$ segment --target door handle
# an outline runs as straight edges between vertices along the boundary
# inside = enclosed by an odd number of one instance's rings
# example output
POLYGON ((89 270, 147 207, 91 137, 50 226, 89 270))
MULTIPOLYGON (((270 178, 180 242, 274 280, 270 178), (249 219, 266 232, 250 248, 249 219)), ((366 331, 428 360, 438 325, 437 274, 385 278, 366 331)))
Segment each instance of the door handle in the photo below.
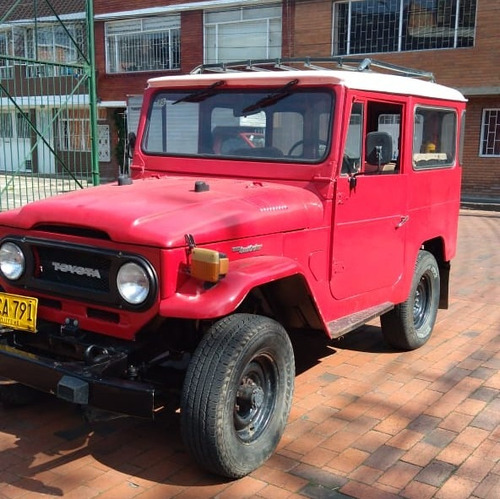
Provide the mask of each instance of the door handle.
POLYGON ((401 217, 401 218, 399 222, 396 226, 396 229, 400 228, 407 223, 410 217, 408 216, 409 215, 401 217))

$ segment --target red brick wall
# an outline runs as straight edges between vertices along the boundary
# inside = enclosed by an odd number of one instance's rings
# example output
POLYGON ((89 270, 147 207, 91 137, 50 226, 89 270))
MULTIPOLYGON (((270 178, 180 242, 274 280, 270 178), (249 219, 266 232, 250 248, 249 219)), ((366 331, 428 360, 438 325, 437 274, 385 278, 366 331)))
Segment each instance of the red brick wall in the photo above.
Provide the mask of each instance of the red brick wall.
POLYGON ((293 56, 316 56, 327 57, 331 55, 332 11, 332 1, 310 0, 297 0, 295 8, 295 30, 294 51, 293 56))
MULTIPOLYGON (((125 101, 128 95, 133 95, 142 94, 146 86, 148 78, 165 74, 165 72, 124 73, 114 74, 106 74, 105 57, 104 22, 95 22, 95 34, 97 77, 97 88, 98 98, 103 101, 125 101)), ((169 72, 167 74, 178 73, 181 71, 169 72)))
MULTIPOLYGON (((105 64, 105 52, 104 21, 96 21, 95 26, 95 43, 97 74, 97 86, 98 98, 102 101, 121 101, 126 103, 128 95, 141 95, 146 87, 149 78, 167 74, 187 73, 203 61, 203 11, 189 11, 181 13, 181 70, 157 72, 107 74, 105 64)), ((112 162, 100 164, 101 177, 103 182, 115 179, 118 173, 118 163, 115 152, 116 143, 118 138, 116 133, 113 115, 114 110, 109 108, 106 123, 110 126, 111 134, 112 162)), ((130 5, 124 6, 123 2, 113 1, 104 2, 97 0, 95 4, 95 14, 106 13, 134 8, 130 5)), ((148 6, 163 6, 168 2, 162 1, 148 0, 148 6)))
POLYGON ((105 64, 105 50, 104 21, 95 22, 95 30, 96 62, 98 74, 98 97, 103 101, 126 100, 127 95, 133 95, 142 94, 149 78, 170 74, 187 73, 203 62, 203 11, 190 11, 181 13, 181 66, 180 70, 157 72, 131 73, 107 74, 105 64))
POLYGON ((462 180, 462 192, 464 198, 489 200, 493 199, 500 204, 500 158, 488 158, 479 156, 480 149, 481 126, 483 109, 488 108, 495 108, 500 109, 500 95, 493 97, 476 97, 470 99, 467 107, 466 126, 466 139, 464 143, 464 164, 462 180))
POLYGON ((189 11, 181 14, 181 73, 188 73, 195 67, 203 62, 203 11, 199 10, 200 11, 189 11))
MULTIPOLYGON (((478 3, 476 41, 475 46, 470 48, 405 52, 389 54, 373 54, 373 58, 409 67, 432 71, 439 83, 461 89, 488 87, 500 88, 500 71, 499 67, 500 41, 498 33, 498 20, 500 16, 500 0, 482 0, 478 3)), ((486 107, 500 108, 500 91, 493 97, 469 97, 464 148, 464 160, 462 194, 464 198, 493 199, 500 203, 500 158, 483 158, 479 156, 479 146, 482 109, 486 107)), ((294 56, 331 56, 332 2, 320 0, 296 0, 295 35, 294 56)))
POLYGON ((282 5, 282 57, 292 57, 294 53, 295 39, 295 26, 296 4, 296 0, 283 0, 282 5))
MULTIPOLYGON (((500 86, 500 71, 498 67, 500 48, 500 43, 498 33, 498 20, 500 16, 500 0, 481 0, 478 4, 476 42, 473 48, 430 50, 384 54, 373 54, 373 58, 406 66, 418 68, 434 72, 438 82, 461 88, 475 86, 500 86)), ((333 9, 331 1, 317 0, 296 0, 295 35, 295 56, 331 56, 332 22, 333 9)))

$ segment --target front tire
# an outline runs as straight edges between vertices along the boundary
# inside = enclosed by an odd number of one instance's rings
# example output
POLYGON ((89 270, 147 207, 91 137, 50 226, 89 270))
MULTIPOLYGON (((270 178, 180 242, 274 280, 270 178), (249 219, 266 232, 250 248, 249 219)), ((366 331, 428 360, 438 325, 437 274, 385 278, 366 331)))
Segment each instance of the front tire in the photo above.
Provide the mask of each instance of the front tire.
POLYGON ((237 478, 247 475, 266 461, 275 450, 284 431, 291 407, 295 374, 293 350, 289 337, 281 325, 268 318, 247 314, 235 314, 219 321, 211 327, 198 346, 190 363, 185 379, 181 401, 181 429, 186 446, 193 457, 201 466, 214 473, 231 478, 237 478))
POLYGON ((381 316, 382 331, 385 339, 390 345, 398 349, 411 350, 418 348, 428 341, 432 333, 436 318, 439 304, 440 286, 440 277, 438 265, 433 255, 427 251, 421 250, 418 255, 415 267, 410 294, 406 301, 398 305, 392 310, 381 316))

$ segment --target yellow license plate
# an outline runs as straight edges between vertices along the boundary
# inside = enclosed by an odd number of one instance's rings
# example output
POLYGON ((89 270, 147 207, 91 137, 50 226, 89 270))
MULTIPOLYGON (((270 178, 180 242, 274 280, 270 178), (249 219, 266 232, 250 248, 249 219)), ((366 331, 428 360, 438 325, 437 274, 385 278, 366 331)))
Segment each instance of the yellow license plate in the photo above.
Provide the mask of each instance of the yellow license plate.
POLYGON ((0 293, 0 325, 16 329, 32 332, 36 332, 36 324, 38 299, 34 298, 11 294, 4 293, 0 293))

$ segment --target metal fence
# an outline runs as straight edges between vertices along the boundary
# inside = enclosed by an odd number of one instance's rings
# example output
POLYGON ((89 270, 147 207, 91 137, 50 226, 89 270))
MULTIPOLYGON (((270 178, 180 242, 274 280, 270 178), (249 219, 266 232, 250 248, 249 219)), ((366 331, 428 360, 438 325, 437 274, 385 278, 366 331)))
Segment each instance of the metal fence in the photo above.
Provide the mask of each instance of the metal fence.
POLYGON ((96 140, 97 122, 93 36, 92 0, 0 0, 0 211, 20 206, 30 201, 99 183, 98 156, 96 140))

